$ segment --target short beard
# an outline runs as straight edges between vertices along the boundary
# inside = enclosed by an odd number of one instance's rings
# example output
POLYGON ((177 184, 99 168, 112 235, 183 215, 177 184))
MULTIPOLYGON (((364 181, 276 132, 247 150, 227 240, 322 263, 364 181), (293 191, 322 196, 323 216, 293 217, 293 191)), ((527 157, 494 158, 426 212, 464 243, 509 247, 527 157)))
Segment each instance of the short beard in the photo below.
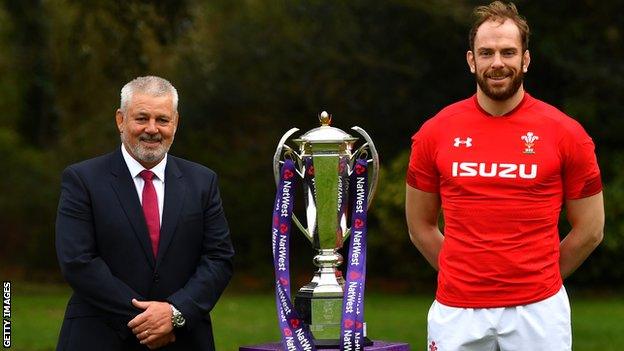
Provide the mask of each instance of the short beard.
POLYGON ((171 144, 167 145, 163 143, 155 150, 151 150, 147 149, 140 144, 140 141, 145 140, 157 140, 162 141, 162 136, 158 134, 151 136, 148 134, 144 133, 140 135, 136 144, 129 142, 125 133, 121 133, 121 140, 123 144, 127 147, 133 156, 137 158, 139 162, 152 163, 158 162, 163 159, 165 155, 169 150, 171 144))
POLYGON ((518 74, 512 77, 512 81, 509 87, 505 89, 501 90, 495 90, 490 87, 487 82, 487 78, 480 76, 482 75, 475 74, 477 83, 484 94, 493 100, 498 101, 503 101, 508 99, 515 95, 523 83, 524 74, 521 70, 518 74))

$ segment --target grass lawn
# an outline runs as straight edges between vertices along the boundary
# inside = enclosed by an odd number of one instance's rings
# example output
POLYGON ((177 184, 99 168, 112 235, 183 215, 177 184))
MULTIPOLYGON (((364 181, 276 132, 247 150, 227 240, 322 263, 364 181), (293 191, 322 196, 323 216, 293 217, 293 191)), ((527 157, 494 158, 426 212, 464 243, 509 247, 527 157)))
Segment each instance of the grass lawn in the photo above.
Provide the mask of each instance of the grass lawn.
MULTIPOLYGON (((69 289, 65 287, 38 285, 14 282, 12 286, 12 349, 21 351, 54 350, 66 302, 69 295, 69 289)), ((212 314, 218 351, 237 351, 238 346, 279 341, 274 301, 272 294, 237 294, 226 292, 212 314)), ((375 339, 408 342, 413 350, 424 350, 426 333, 426 313, 431 301, 431 296, 387 295, 371 293, 366 296, 366 314, 369 336, 375 339)), ((574 351, 618 351, 624 349, 624 298, 602 298, 590 299, 571 295, 574 343, 574 351)))

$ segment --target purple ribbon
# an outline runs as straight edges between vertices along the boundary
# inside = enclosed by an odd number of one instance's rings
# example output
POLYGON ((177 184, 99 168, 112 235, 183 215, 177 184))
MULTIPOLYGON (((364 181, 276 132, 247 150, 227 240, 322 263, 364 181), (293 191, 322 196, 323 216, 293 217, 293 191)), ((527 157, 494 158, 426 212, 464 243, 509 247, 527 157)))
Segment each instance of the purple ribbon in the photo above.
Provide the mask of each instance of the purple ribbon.
POLYGON ((289 260, 289 248, 292 213, 297 175, 294 162, 290 159, 286 159, 280 173, 280 179, 274 207, 272 225, 272 247, 276 281, 276 300, 278 320, 282 337, 282 343, 285 350, 302 351, 316 351, 309 328, 303 322, 296 312, 291 300, 289 260))
POLYGON ((358 159, 353 170, 351 179, 352 211, 351 236, 343 301, 340 341, 340 351, 361 351, 364 347, 364 333, 363 329, 364 319, 364 293, 366 269, 366 251, 368 188, 368 166, 366 160, 358 159))

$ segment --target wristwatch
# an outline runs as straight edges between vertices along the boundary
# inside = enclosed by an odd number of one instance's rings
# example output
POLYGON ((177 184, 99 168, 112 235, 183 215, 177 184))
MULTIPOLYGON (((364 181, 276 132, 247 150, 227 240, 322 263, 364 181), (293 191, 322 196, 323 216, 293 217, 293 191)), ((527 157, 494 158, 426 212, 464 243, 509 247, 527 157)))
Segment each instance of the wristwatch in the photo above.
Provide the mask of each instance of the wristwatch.
POLYGON ((184 326, 186 321, 183 315, 182 314, 175 306, 171 305, 172 311, 172 323, 173 327, 178 328, 179 328, 184 326))

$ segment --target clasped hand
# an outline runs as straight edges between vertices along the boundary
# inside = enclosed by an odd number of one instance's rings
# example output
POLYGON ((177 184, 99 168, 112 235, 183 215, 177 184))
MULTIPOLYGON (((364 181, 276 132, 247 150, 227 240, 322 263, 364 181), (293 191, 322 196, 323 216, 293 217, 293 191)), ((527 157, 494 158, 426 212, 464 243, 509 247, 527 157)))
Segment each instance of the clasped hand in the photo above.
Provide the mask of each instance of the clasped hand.
POLYGON ((132 298, 132 304, 136 307, 145 310, 134 318, 127 324, 137 338, 139 339, 140 343, 145 345, 151 350, 159 348, 175 341, 175 335, 173 331, 172 318, 172 311, 171 306, 168 302, 152 301, 139 301, 132 298))

